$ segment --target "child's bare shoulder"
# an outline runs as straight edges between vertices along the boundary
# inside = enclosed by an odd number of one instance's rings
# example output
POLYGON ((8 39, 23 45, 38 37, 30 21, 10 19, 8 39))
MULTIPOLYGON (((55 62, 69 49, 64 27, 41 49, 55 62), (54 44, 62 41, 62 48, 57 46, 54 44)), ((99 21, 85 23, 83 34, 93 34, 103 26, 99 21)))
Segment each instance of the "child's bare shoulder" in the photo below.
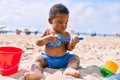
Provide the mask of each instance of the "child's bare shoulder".
POLYGON ((43 34, 44 36, 50 34, 51 30, 52 29, 48 28, 46 29, 42 32, 42 36, 43 34))
POLYGON ((43 31, 46 33, 52 31, 50 30, 52 29, 48 28, 43 31))
POLYGON ((65 37, 70 37, 70 33, 66 31, 63 33, 64 38, 65 37))

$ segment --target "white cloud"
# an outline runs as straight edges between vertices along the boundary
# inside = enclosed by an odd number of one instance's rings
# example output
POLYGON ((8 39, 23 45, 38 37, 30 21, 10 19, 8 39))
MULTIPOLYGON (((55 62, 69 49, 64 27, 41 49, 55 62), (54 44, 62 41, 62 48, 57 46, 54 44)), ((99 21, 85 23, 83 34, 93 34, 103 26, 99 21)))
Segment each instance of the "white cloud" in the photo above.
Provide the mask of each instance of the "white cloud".
POLYGON ((82 28, 83 30, 87 30, 91 27, 89 26, 96 26, 98 27, 94 29, 96 29, 102 26, 102 27, 106 26, 113 27, 109 24, 119 24, 117 25, 116 26, 118 30, 118 25, 120 25, 120 4, 119 2, 113 3, 99 3, 95 4, 90 2, 76 2, 68 0, 41 0, 33 0, 35 1, 29 0, 1 0, 0 3, 0 25, 8 25, 14 27, 15 29, 17 25, 18 27, 16 28, 22 28, 26 27, 29 28, 33 28, 33 26, 35 26, 34 28, 44 28, 49 26, 49 24, 47 21, 48 16, 49 14, 49 10, 52 5, 56 3, 61 3, 65 4, 68 8, 70 12, 69 28, 81 29, 82 28))
POLYGON ((1 4, 3 5, 0 5, 1 12, 0 15, 0 21, 4 22, 8 22, 8 24, 13 21, 16 27, 16 23, 18 25, 24 26, 29 25, 29 24, 34 26, 35 24, 39 24, 35 22, 39 22, 40 25, 42 23, 38 21, 42 20, 46 21, 44 20, 46 19, 48 14, 48 9, 49 5, 48 3, 46 7, 45 4, 41 3, 29 3, 29 4, 25 2, 18 0, 17 1, 15 0, 14 1, 12 0, 10 1, 7 0, 0 3, 1 4), (8 3, 9 2, 9 5, 8 3))
POLYGON ((119 26, 120 24, 120 3, 111 3, 107 2, 109 3, 101 3, 98 5, 99 4, 95 4, 97 5, 90 3, 85 4, 84 2, 82 6, 81 3, 78 3, 79 5, 74 4, 75 7, 72 8, 71 12, 73 12, 72 15, 71 25, 77 28, 76 29, 76 30, 81 29, 85 30, 91 28, 95 29, 96 31, 101 32, 108 29, 109 27, 109 31, 107 32, 112 32, 112 30, 116 29, 115 28, 119 30, 120 30, 119 26), (114 29, 113 28, 114 26, 114 29))

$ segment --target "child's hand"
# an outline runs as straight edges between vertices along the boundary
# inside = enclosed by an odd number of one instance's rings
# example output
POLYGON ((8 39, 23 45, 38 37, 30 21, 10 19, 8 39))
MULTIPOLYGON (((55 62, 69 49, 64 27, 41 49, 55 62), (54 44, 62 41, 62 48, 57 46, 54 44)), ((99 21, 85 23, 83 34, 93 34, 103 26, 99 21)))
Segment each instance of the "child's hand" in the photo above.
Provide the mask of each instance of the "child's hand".
POLYGON ((48 36, 48 41, 52 43, 57 43, 58 41, 57 36, 53 35, 55 34, 51 34, 49 35, 48 36))
POLYGON ((49 42, 53 43, 51 44, 58 43, 57 36, 53 35, 55 34, 52 34, 42 37, 38 40, 36 42, 37 45, 40 46, 47 44, 49 42))
POLYGON ((69 44, 71 48, 74 48, 75 46, 79 41, 77 36, 75 36, 71 38, 70 44, 69 44))
POLYGON ((73 44, 77 44, 79 42, 78 37, 79 36, 76 36, 72 37, 72 38, 70 43, 73 44))

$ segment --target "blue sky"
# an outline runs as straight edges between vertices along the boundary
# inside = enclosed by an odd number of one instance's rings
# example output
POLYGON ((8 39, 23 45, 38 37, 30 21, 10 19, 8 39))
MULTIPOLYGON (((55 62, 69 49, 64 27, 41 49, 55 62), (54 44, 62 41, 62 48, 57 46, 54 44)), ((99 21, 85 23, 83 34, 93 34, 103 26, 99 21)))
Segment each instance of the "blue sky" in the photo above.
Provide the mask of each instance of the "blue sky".
POLYGON ((70 12, 70 16, 68 24, 68 30, 70 30, 72 29, 76 31, 82 32, 95 31, 99 33, 109 33, 120 32, 120 0, 0 0, 0 26, 4 25, 8 27, 5 29, 23 29, 28 28, 31 30, 42 30, 48 27, 50 27, 50 25, 47 20, 48 18, 49 10, 52 5, 56 3, 62 3, 67 6, 70 12))

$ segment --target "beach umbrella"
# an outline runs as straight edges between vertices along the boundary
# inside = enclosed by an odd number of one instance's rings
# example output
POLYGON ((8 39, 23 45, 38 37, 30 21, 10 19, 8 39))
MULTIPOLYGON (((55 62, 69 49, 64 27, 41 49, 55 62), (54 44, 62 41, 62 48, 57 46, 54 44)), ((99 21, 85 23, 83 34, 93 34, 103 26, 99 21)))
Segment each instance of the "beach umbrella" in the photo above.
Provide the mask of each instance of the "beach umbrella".
POLYGON ((6 26, 0 26, 0 29, 2 29, 6 28, 6 26))
POLYGON ((0 33, 5 33, 6 31, 1 30, 7 27, 5 26, 0 26, 0 33))
POLYGON ((116 36, 120 37, 120 31, 119 33, 118 31, 114 33, 115 35, 116 36))
POLYGON ((120 32, 115 32, 114 34, 116 35, 120 35, 120 32))
POLYGON ((72 34, 75 34, 75 30, 70 30, 71 35, 72 34))
POLYGON ((71 33, 74 33, 76 31, 74 30, 70 30, 71 33))

